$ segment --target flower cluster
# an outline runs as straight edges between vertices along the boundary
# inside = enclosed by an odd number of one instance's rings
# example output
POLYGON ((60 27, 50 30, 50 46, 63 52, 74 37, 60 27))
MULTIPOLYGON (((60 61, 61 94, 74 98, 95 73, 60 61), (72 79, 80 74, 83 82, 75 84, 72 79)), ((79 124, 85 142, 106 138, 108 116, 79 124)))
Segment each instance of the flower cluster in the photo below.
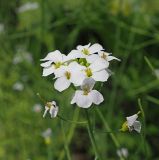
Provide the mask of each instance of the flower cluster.
POLYGON ((81 87, 81 90, 77 90, 71 102, 71 104, 72 104, 76 103, 79 107, 86 108, 90 107, 93 103, 99 105, 104 99, 101 93, 100 94, 97 90, 93 90, 93 88, 95 84, 95 82, 106 82, 110 75, 108 71, 109 64, 111 60, 116 59, 114 60, 119 60, 119 59, 104 51, 104 49, 101 45, 96 43, 96 44, 91 45, 90 43, 87 45, 83 45, 85 46, 80 45, 74 50, 71 51, 67 56, 63 54, 58 50, 48 53, 48 55, 43 59, 40 60, 42 61, 41 65, 43 68, 43 76, 48 76, 52 74, 54 74, 55 83, 54 84, 54 88, 60 92, 61 92, 68 88, 72 84, 76 87, 81 87))

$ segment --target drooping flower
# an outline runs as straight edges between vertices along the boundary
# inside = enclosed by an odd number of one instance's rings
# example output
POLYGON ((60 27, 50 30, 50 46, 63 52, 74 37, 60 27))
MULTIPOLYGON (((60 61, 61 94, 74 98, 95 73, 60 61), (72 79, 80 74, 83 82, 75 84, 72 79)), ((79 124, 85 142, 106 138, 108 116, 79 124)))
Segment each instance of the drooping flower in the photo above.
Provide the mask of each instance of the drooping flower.
POLYGON ((83 76, 79 76, 81 71, 84 67, 80 65, 77 62, 73 61, 75 62, 71 62, 68 66, 64 66, 62 69, 55 72, 55 78, 57 78, 57 79, 54 84, 55 89, 59 91, 60 92, 68 88, 71 84, 72 83, 73 83, 77 86, 81 85, 84 79, 84 74, 83 76))
POLYGON ((57 115, 59 108, 56 104, 56 102, 54 101, 50 102, 47 102, 45 106, 45 110, 43 116, 44 117, 45 117, 48 111, 49 111, 49 112, 51 116, 51 118, 55 118, 57 115))
POLYGON ((69 59, 84 58, 86 58, 87 59, 89 55, 91 55, 100 51, 104 50, 102 46, 100 44, 96 43, 91 46, 90 42, 88 45, 83 45, 85 46, 79 45, 78 45, 76 50, 72 50, 68 55, 69 59))
POLYGON ((140 110, 138 113, 131 116, 127 117, 126 118, 127 121, 123 123, 122 128, 120 130, 124 132, 128 130, 131 132, 133 130, 137 131, 139 134, 141 130, 141 125, 140 121, 138 121, 137 122, 138 114, 140 114, 140 110))
POLYGON ((63 67, 63 63, 66 61, 66 57, 63 53, 62 55, 61 52, 57 50, 56 51, 48 53, 48 55, 43 59, 40 60, 42 61, 46 61, 42 63, 41 66, 44 67, 43 70, 43 76, 47 76, 62 68, 63 67))
POLYGON ((76 103, 79 107, 84 108, 89 108, 92 104, 93 103, 97 105, 98 105, 104 101, 104 99, 101 93, 96 90, 92 90, 95 84, 95 80, 92 78, 86 78, 83 82, 81 88, 81 90, 78 90, 76 91, 74 96, 71 102, 71 104, 72 104, 76 103))

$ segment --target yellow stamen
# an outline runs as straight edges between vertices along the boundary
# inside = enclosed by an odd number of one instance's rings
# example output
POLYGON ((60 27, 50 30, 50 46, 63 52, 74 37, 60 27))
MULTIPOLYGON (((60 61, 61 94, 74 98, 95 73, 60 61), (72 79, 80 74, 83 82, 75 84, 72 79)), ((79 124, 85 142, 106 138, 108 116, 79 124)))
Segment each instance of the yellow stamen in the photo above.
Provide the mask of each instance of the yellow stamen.
POLYGON ((71 73, 67 71, 65 73, 66 78, 69 80, 71 76, 71 73))
POLYGON ((103 52, 101 56, 101 58, 105 59, 106 60, 108 55, 104 52, 103 52))
POLYGON ((57 63, 53 64, 53 67, 55 67, 55 69, 61 68, 59 67, 63 64, 60 62, 55 62, 57 63))
POLYGON ((85 48, 81 51, 84 53, 82 54, 89 55, 89 50, 85 48))
POLYGON ((93 75, 91 69, 89 68, 88 67, 85 71, 85 72, 87 76, 87 77, 91 77, 93 75))

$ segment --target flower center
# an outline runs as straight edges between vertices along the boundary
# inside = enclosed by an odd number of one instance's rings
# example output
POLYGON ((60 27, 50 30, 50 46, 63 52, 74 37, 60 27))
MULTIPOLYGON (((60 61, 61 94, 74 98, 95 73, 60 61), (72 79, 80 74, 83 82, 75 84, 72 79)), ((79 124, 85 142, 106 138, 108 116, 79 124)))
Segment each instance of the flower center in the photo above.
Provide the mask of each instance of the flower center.
POLYGON ((87 85, 83 87, 83 95, 88 95, 89 91, 90 93, 90 89, 87 85))
POLYGON ((51 108, 52 104, 51 102, 47 102, 46 105, 48 108, 51 108))
POLYGON ((59 67, 63 64, 61 62, 57 62, 54 64, 52 65, 56 68, 55 69, 61 68, 59 67))
POLYGON ((87 76, 87 77, 91 77, 93 75, 91 69, 89 68, 88 67, 85 71, 85 72, 87 76))
POLYGON ((84 53, 82 54, 89 55, 89 50, 85 48, 82 50, 82 53, 84 53))
POLYGON ((71 73, 67 71, 65 73, 66 78, 69 80, 71 76, 71 73))
POLYGON ((105 59, 106 60, 107 59, 107 55, 104 51, 101 56, 101 58, 105 59))

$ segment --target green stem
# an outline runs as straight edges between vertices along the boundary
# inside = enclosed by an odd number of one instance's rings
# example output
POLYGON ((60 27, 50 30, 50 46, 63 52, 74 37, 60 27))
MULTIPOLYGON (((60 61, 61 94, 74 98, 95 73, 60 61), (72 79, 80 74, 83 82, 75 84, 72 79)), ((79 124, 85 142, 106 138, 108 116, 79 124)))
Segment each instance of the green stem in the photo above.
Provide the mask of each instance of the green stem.
MULTIPOLYGON (((77 124, 76 123, 72 123, 72 124, 69 129, 69 132, 66 137, 67 144, 68 146, 71 142, 71 140, 73 136, 73 134, 77 124)), ((74 112, 73 119, 73 121, 77 121, 79 116, 79 110, 80 112, 79 108, 76 108, 74 112)), ((63 160, 65 155, 65 151, 63 149, 59 156, 58 160, 63 160)))
POLYGON ((67 141, 65 131, 64 130, 63 121, 61 119, 61 127, 64 140, 64 146, 67 157, 68 160, 71 160, 71 157, 69 149, 69 145, 67 141))
MULTIPOLYGON (((104 125, 107 131, 110 132, 110 136, 112 139, 117 149, 121 148, 120 147, 120 145, 116 137, 112 131, 111 130, 103 115, 99 109, 97 107, 96 110, 104 125)), ((120 160, 124 160, 124 158, 122 157, 120 157, 120 160)))
POLYGON ((78 124, 87 124, 87 121, 83 121, 77 122, 79 121, 74 121, 67 119, 66 119, 59 115, 57 115, 57 117, 66 122, 78 124))
POLYGON ((98 160, 96 159, 101 159, 101 157, 98 150, 96 142, 94 135, 93 130, 91 123, 90 117, 89 116, 88 109, 85 109, 86 115, 86 116, 88 123, 87 127, 90 139, 95 153, 95 157, 97 157, 94 159, 98 160))
POLYGON ((138 101, 138 105, 141 111, 142 116, 143 120, 142 119, 143 123, 143 127, 141 136, 143 145, 146 158, 148 157, 148 153, 146 143, 146 127, 145 114, 141 103, 141 99, 139 97, 138 101))

